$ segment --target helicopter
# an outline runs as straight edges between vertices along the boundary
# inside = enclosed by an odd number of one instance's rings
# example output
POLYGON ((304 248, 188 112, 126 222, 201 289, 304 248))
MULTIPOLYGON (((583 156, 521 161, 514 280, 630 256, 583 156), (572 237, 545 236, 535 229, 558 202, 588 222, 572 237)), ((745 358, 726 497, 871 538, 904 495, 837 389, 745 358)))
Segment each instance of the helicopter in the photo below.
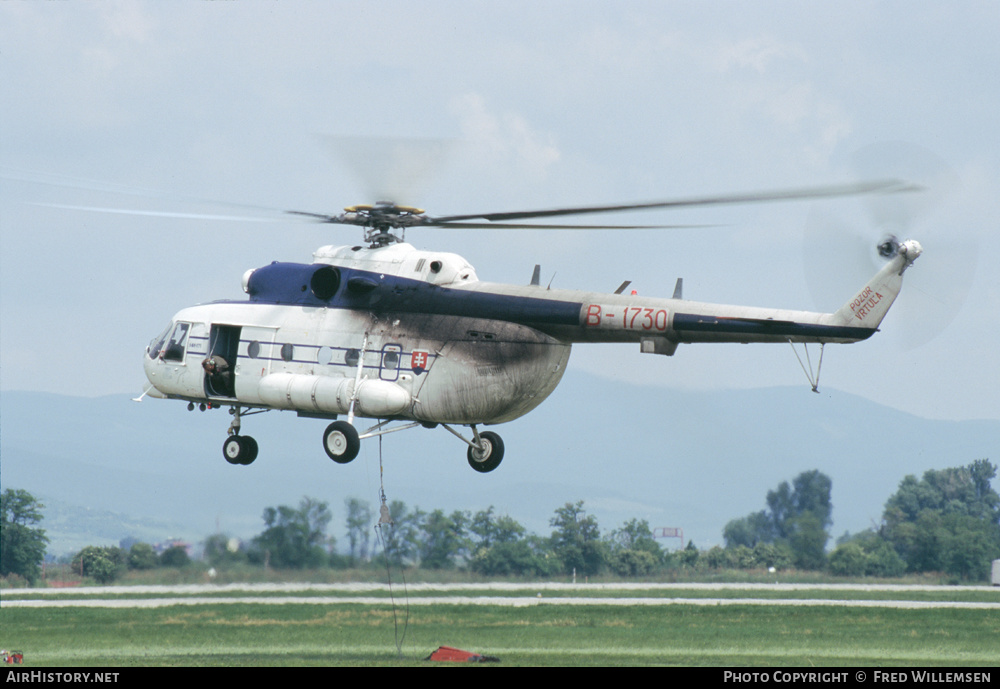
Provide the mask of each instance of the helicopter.
POLYGON ((559 385, 574 344, 633 343, 644 353, 673 356, 681 343, 766 343, 819 344, 821 350, 828 343, 855 343, 872 337, 901 289, 903 274, 924 251, 917 240, 884 237, 876 249, 886 263, 834 312, 826 313, 698 302, 685 299, 680 278, 670 298, 641 297, 624 283, 612 293, 553 288, 541 285, 539 265, 526 286, 481 281, 471 263, 453 253, 420 250, 404 240, 407 228, 649 228, 663 225, 578 225, 525 223, 534 219, 610 212, 902 193, 920 189, 914 184, 893 179, 840 185, 629 204, 430 217, 423 209, 389 202, 350 206, 339 214, 284 212, 323 223, 362 227, 364 242, 358 245, 319 247, 310 263, 275 262, 246 272, 241 279, 246 299, 217 301, 181 309, 146 348, 142 363, 149 384, 142 396, 188 401, 188 410, 228 408, 232 419, 222 449, 228 463, 248 466, 258 457, 258 441, 243 432, 243 417, 272 410, 294 411, 299 417, 328 419, 321 446, 332 461, 347 464, 359 455, 361 440, 418 427, 442 427, 464 443, 469 466, 483 474, 497 469, 505 454, 504 442, 496 432, 479 428, 515 420, 538 407, 559 385), (362 429, 359 419, 372 421, 362 429))

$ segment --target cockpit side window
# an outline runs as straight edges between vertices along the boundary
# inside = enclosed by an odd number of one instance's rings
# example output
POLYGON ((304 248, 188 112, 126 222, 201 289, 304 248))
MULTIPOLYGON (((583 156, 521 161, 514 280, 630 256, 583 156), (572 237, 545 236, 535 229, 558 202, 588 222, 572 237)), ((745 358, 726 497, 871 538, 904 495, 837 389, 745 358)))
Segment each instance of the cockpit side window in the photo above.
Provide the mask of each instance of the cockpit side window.
POLYGON ((190 327, 190 323, 182 322, 178 322, 165 346, 160 354, 160 358, 165 361, 183 361, 188 341, 188 334, 190 327))

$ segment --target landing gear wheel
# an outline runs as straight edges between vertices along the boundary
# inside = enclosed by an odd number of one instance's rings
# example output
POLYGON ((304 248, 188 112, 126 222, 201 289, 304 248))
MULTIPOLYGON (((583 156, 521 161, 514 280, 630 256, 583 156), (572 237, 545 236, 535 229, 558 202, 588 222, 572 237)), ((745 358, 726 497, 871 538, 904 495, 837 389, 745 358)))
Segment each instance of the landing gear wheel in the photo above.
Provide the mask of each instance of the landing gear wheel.
POLYGON ((324 433, 323 440, 324 449, 330 458, 337 463, 345 464, 351 462, 358 455, 360 448, 360 441, 358 432, 352 425, 344 421, 335 421, 329 425, 324 433))
POLYGON ((247 436, 241 436, 245 445, 247 446, 247 455, 243 462, 244 465, 249 465, 254 462, 258 455, 258 449, 259 449, 257 441, 253 437, 247 436))
POLYGON ((481 448, 469 447, 467 454, 468 461, 471 467, 477 471, 483 473, 491 472, 498 467, 504 457, 504 445, 499 435, 488 431, 479 434, 481 448))
POLYGON ((224 456, 229 464, 240 465, 249 465, 255 460, 258 454, 258 445, 255 439, 249 436, 232 435, 228 437, 224 443, 223 450, 224 456))

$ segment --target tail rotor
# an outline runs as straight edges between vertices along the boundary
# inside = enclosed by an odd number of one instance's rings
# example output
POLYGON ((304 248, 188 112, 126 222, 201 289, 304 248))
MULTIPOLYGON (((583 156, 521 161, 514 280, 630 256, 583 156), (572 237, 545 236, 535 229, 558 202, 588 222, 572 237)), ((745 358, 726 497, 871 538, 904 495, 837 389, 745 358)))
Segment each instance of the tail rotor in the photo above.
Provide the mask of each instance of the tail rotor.
POLYGON ((960 194, 959 177, 946 163, 930 151, 910 143, 895 142, 873 145, 859 151, 853 156, 852 165, 860 179, 873 176, 904 179, 914 184, 913 193, 873 194, 858 198, 853 204, 838 204, 837 210, 815 203, 806 224, 805 241, 807 283, 817 308, 826 309, 842 300, 845 287, 862 284, 877 270, 899 253, 907 240, 917 239, 925 251, 913 270, 907 271, 905 284, 898 300, 883 326, 904 349, 916 348, 932 340, 956 317, 970 290, 978 251, 974 238, 948 224, 948 208, 960 194))

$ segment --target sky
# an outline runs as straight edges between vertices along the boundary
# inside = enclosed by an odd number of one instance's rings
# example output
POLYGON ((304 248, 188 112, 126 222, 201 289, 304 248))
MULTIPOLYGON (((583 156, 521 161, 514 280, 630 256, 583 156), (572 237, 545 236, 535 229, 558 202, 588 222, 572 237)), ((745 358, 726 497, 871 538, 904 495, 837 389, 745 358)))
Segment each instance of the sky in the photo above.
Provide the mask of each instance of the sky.
MULTIPOLYGON (((436 215, 614 203, 847 182, 869 174, 904 175, 892 151, 928 152, 943 165, 930 177, 950 180, 945 191, 933 185, 905 231, 925 245, 879 335, 864 343, 826 348, 820 388, 843 391, 929 419, 1000 419, 1000 290, 985 251, 1000 219, 1000 46, 1000 4, 993 2, 463 2, 0 2, 0 388, 89 396, 142 392, 142 350, 182 306, 241 296, 242 273, 275 260, 309 262, 317 246, 358 243, 358 229, 285 220, 274 222, 92 212, 67 205, 186 214, 252 215, 244 206, 337 213, 345 205, 375 201, 366 178, 330 153, 329 137, 397 137, 448 140, 450 156, 405 199, 436 215), (913 330, 923 340, 943 319, 951 322, 927 343, 914 347, 913 330), (875 152, 871 165, 858 165, 858 151, 875 152)), ((406 237, 421 249, 454 251, 472 262, 481 280, 526 284, 536 263, 553 286, 611 292, 625 279, 643 295, 670 295, 679 276, 690 300, 832 312, 854 293, 876 266, 842 269, 859 235, 873 245, 881 232, 862 199, 610 215, 606 222, 685 223, 704 227, 662 231, 576 232, 418 230, 406 237)), ((794 353, 785 345, 684 345, 673 358, 640 354, 636 346, 576 346, 570 369, 678 391, 808 385, 794 353)))

